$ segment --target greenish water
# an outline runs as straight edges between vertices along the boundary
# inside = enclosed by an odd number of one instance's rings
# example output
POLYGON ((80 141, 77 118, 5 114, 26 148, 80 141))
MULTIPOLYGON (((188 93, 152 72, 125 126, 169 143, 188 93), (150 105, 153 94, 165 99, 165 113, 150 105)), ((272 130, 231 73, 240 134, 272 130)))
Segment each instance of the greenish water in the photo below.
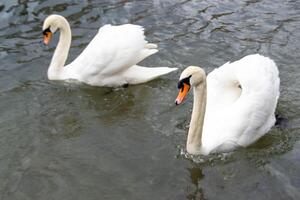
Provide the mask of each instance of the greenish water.
POLYGON ((173 0, 108 1, 78 0, 70 1, 0 0, 0 196, 2 200, 63 199, 83 199, 87 200, 106 199, 180 200, 185 199, 300 199, 300 100, 299 96, 300 74, 300 1, 264 0, 205 1, 173 0), (201 65, 208 72, 228 61, 232 61, 252 53, 260 53, 274 59, 280 69, 281 91, 277 112, 283 120, 264 137, 249 148, 241 149, 229 154, 219 154, 206 157, 192 157, 185 154, 184 149, 192 103, 191 95, 183 106, 175 107, 174 100, 177 94, 177 81, 181 71, 188 65, 201 65), (180 67, 179 71, 145 84, 116 89, 92 87, 85 85, 48 81, 46 74, 57 40, 57 35, 49 48, 42 45, 42 25, 44 18, 53 13, 61 14, 68 19, 72 28, 73 38, 69 61, 73 60, 95 35, 99 27, 107 23, 114 24, 133 23, 145 26, 147 39, 159 45, 160 52, 142 62, 147 66, 159 66, 180 67))

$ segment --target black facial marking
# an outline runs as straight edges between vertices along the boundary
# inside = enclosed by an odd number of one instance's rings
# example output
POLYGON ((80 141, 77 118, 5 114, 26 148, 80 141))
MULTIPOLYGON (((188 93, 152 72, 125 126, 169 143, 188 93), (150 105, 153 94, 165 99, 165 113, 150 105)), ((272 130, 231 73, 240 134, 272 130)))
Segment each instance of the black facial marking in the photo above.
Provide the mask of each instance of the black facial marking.
POLYGON ((121 86, 124 88, 128 88, 130 86, 128 85, 130 84, 126 83, 121 86))
POLYGON ((188 84, 189 85, 190 85, 190 81, 191 75, 189 77, 182 79, 178 82, 178 89, 184 90, 183 89, 184 83, 188 84))
POLYGON ((48 29, 43 30, 43 35, 46 35, 47 36, 50 31, 51 33, 50 27, 46 28, 48 29))

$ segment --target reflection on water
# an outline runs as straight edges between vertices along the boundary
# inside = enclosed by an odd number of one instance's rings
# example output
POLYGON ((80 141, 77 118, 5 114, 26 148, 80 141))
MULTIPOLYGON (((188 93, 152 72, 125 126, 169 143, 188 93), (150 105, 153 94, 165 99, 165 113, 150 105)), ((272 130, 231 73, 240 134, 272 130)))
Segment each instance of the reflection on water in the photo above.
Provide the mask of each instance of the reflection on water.
POLYGON ((299 137, 300 123, 299 74, 300 4, 296 1, 267 0, 263 1, 237 0, 231 1, 147 0, 135 1, 112 0, 114 1, 72 0, 63 2, 56 0, 13 0, 0 2, 0 114, 0 199, 151 199, 299 199, 300 154, 299 137), (175 107, 173 103, 177 92, 176 83, 181 70, 188 65, 200 65, 208 72, 227 61, 238 59, 250 53, 261 53, 275 60, 280 70, 281 92, 277 113, 283 121, 255 144, 228 154, 216 154, 205 157, 187 155, 184 149, 192 103, 190 96, 184 106, 175 107), (159 66, 180 67, 179 71, 146 84, 116 89, 91 87, 81 84, 47 81, 46 72, 58 38, 57 33, 50 48, 41 44, 41 31, 43 20, 52 13, 61 14, 69 20, 72 29, 73 39, 68 62, 74 59, 90 41, 102 25, 109 23, 113 24, 134 23, 145 27, 147 39, 158 44, 161 51, 142 62, 147 66, 159 66))
POLYGON ((189 174, 190 172, 190 177, 191 181, 195 188, 193 192, 193 189, 188 187, 187 190, 188 196, 187 194, 187 199, 204 199, 203 193, 202 189, 197 186, 200 184, 198 184, 204 176, 203 177, 202 170, 200 168, 197 167, 193 168, 188 168, 189 174))

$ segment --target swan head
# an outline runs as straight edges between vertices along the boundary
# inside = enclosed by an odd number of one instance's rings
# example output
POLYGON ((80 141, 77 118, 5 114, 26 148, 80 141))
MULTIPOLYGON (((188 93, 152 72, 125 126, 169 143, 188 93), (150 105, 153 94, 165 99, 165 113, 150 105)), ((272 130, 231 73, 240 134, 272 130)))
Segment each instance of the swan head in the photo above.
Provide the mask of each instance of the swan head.
POLYGON ((44 44, 48 45, 51 40, 53 34, 59 29, 63 29, 68 23, 66 19, 63 16, 54 14, 49 16, 45 19, 45 20, 43 24, 43 38, 44 44))
POLYGON ((179 93, 175 101, 175 104, 178 105, 182 103, 189 91, 191 87, 196 87, 204 82, 206 78, 205 72, 202 68, 195 66, 189 66, 181 73, 178 84, 179 93))

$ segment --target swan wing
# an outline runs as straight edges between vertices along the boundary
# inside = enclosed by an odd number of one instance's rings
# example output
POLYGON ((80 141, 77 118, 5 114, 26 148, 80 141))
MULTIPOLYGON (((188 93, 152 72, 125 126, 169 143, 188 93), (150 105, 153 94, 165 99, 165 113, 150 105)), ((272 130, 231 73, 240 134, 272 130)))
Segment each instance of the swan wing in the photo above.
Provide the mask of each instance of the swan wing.
POLYGON ((279 79, 277 65, 270 59, 260 55, 250 55, 232 63, 227 63, 211 72, 207 78, 208 95, 202 142, 206 152, 212 151, 219 146, 225 147, 229 149, 233 146, 248 146, 266 133, 275 123, 275 118, 274 114, 279 94, 279 79))
POLYGON ((123 72, 133 65, 139 62, 145 58, 157 52, 157 45, 148 43, 145 39, 143 27, 136 25, 126 24, 118 26, 106 25, 100 28, 97 34, 84 50, 72 63, 67 66, 69 73, 73 75, 77 79, 86 82, 96 76, 101 77, 108 77, 123 72))

